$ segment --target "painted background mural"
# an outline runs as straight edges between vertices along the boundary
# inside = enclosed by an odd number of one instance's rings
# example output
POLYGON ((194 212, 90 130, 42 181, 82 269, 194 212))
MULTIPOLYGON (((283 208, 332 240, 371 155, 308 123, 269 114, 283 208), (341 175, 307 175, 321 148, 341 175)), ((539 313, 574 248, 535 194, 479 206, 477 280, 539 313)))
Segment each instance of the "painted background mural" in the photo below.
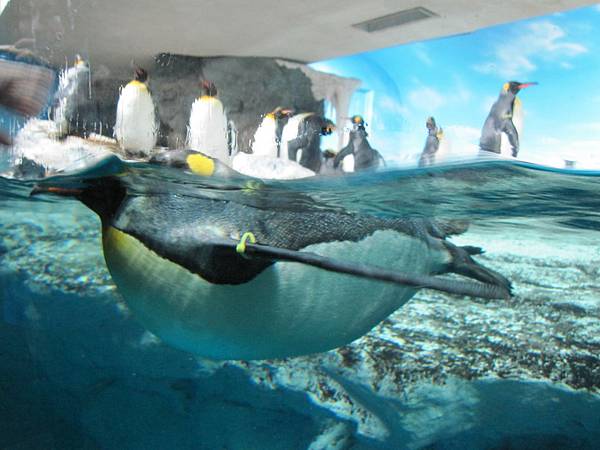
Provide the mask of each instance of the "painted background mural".
POLYGON ((364 83, 353 99, 350 114, 363 114, 369 124, 371 143, 392 163, 413 163, 422 151, 427 131, 425 125, 428 116, 433 116, 444 131, 451 155, 473 154, 477 151, 482 126, 504 83, 513 80, 522 82, 535 81, 540 84, 518 93, 523 105, 524 121, 519 158, 560 167, 565 166, 565 160, 576 161, 577 168, 600 168, 600 34, 600 5, 495 27, 465 35, 395 47, 316 63, 314 68, 344 76, 360 78, 364 83))

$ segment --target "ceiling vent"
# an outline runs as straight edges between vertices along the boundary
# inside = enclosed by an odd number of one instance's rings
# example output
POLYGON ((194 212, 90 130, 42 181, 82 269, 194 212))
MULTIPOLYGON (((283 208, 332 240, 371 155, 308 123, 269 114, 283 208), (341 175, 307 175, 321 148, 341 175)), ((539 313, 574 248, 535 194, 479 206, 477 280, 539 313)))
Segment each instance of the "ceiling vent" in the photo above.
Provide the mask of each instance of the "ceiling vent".
POLYGON ((370 33, 390 28, 395 27, 422 20, 438 16, 437 14, 423 7, 416 7, 376 18, 353 25, 352 26, 370 33))

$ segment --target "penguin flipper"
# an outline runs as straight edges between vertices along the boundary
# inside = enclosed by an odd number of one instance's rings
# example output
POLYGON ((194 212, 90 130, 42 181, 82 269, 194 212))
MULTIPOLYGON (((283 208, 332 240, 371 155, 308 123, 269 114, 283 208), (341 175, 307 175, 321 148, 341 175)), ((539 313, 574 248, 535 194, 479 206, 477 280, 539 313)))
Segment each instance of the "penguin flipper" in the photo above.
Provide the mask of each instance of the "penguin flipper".
POLYGON ((338 152, 334 158, 333 165, 334 168, 337 168, 343 159, 347 156, 353 153, 353 146, 351 140, 343 149, 338 152))
POLYGON ((304 135, 305 136, 300 136, 292 140, 288 141, 288 158, 292 161, 296 161, 296 157, 297 153, 300 148, 306 147, 308 142, 308 138, 304 135))
POLYGON ((469 272, 469 277, 482 281, 481 283, 461 280, 454 280, 431 275, 422 275, 391 271, 381 267, 344 261, 322 256, 311 252, 299 251, 257 244, 248 244, 244 243, 242 252, 239 243, 236 249, 239 254, 264 258, 270 261, 289 261, 305 264, 334 272, 347 274, 369 279, 409 286, 436 290, 452 294, 492 299, 511 298, 510 283, 500 275, 481 266, 472 260, 472 264, 483 272, 498 276, 499 278, 481 276, 481 278, 474 276, 469 272))
POLYGON ((509 142, 511 146, 512 156, 515 157, 517 156, 519 149, 519 137, 518 132, 512 120, 506 120, 503 127, 502 131, 507 135, 509 142))

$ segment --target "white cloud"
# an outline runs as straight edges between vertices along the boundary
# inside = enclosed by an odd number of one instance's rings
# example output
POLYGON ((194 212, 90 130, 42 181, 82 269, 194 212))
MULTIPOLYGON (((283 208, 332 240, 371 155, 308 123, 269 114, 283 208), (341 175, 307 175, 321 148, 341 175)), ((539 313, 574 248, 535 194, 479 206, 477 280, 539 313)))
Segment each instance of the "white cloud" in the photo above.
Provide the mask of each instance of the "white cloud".
POLYGON ((465 141, 473 143, 477 143, 479 140, 481 134, 481 130, 477 128, 463 125, 448 125, 450 126, 443 127, 445 134, 452 138, 454 140, 461 141, 465 141))
POLYGON ((540 140, 539 145, 525 148, 520 152, 519 157, 526 160, 545 165, 560 167, 564 167, 566 160, 575 161, 577 169, 600 169, 600 139, 560 139, 551 137, 549 138, 540 140))
POLYGON ((482 73, 495 73, 506 79, 512 79, 523 77, 537 69, 536 60, 556 61, 560 63, 566 63, 565 58, 572 58, 589 51, 583 44, 566 40, 567 33, 559 26, 549 21, 539 21, 526 25, 493 49, 494 57, 493 62, 488 61, 473 68, 482 73))
POLYGON ((426 110, 429 114, 433 114, 436 110, 445 104, 446 100, 443 95, 433 88, 426 86, 421 86, 408 93, 407 97, 409 102, 415 109, 426 110))
POLYGON ((487 114, 490 112, 492 106, 495 102, 497 100, 498 96, 490 96, 492 95, 483 97, 481 104, 482 105, 481 110, 487 114))
POLYGON ((410 113, 409 109, 404 105, 397 100, 390 96, 382 96, 377 102, 380 109, 384 110, 386 112, 399 115, 405 117, 407 117, 410 113))

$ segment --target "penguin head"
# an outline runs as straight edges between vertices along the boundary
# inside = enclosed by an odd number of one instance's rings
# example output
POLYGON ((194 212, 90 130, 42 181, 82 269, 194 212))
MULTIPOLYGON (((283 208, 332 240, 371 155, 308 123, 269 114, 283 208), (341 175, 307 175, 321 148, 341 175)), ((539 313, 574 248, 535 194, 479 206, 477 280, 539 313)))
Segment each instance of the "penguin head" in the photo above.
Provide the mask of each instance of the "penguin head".
POLYGON ((335 124, 329 119, 325 118, 322 118, 321 125, 321 135, 326 136, 331 135, 336 128, 335 124))
POLYGON ((322 155, 325 160, 328 160, 336 157, 337 152, 331 149, 327 149, 322 152, 322 155))
POLYGON ((367 125, 362 116, 358 115, 353 115, 350 119, 353 125, 353 129, 356 130, 360 129, 364 129, 366 125, 367 125))
POLYGON ((148 74, 146 70, 140 67, 136 67, 134 70, 134 80, 139 82, 142 83, 146 83, 146 82, 148 78, 148 74))
POLYGON ((437 126, 436 122, 434 118, 435 117, 429 116, 426 122, 426 127, 429 131, 433 131, 436 130, 437 126))
POLYGON ((74 67, 78 68, 79 69, 88 69, 88 63, 78 54, 76 54, 75 59, 74 67))
POLYGON ((202 93, 203 96, 214 97, 216 97, 218 91, 217 90, 216 86, 212 81, 208 80, 202 80, 200 84, 201 85, 202 93))
POLYGON ((108 222, 112 219, 125 198, 127 193, 127 189, 117 177, 111 176, 106 177, 73 181, 71 180, 66 180, 41 183, 33 188, 30 195, 48 194, 66 197, 76 198, 89 208, 98 214, 103 224, 108 222))
POLYGON ((267 115, 277 120, 283 119, 283 118, 287 117, 291 117, 293 115, 294 111, 293 109, 285 109, 279 106, 272 111, 267 115))
POLYGON ((528 87, 539 84, 536 82, 526 82, 524 83, 516 81, 509 81, 511 82, 506 82, 503 86, 503 92, 505 93, 509 93, 509 92, 515 95, 521 90, 528 87))

